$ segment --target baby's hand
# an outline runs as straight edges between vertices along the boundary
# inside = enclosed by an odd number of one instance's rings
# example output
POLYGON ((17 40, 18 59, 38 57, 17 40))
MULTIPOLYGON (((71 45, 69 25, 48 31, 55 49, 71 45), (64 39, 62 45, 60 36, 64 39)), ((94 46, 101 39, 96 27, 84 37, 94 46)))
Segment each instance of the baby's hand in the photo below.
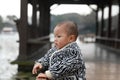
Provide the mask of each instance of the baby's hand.
POLYGON ((39 79, 35 78, 37 79, 35 80, 48 80, 44 78, 39 78, 39 79))
POLYGON ((47 76, 43 73, 42 73, 38 74, 38 76, 36 78, 36 80, 48 80, 47 76))
POLYGON ((41 69, 42 67, 43 66, 39 63, 36 63, 33 68, 32 72, 33 74, 37 74, 37 71, 41 69))

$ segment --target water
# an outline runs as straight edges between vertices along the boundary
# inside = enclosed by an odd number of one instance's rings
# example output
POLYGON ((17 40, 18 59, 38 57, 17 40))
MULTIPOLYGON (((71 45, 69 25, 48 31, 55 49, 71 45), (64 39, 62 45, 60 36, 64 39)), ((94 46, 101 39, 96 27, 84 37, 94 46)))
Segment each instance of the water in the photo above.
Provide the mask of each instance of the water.
MULTIPOLYGON (((106 49, 106 48, 100 46, 94 43, 82 43, 78 41, 77 41, 81 49, 81 51, 84 57, 86 66, 86 74, 87 80, 120 80, 120 57, 119 53, 116 53, 106 49)), ((14 65, 9 63, 17 59, 19 50, 18 51, 19 44, 15 42, 20 38, 18 38, 18 34, 16 33, 14 34, 0 34, 0 66, 1 64, 0 69, 0 80, 18 80, 14 78, 19 73, 23 78, 23 75, 27 75, 31 74, 31 70, 30 73, 25 73, 24 71, 21 75, 19 71, 18 73, 18 65, 14 65)), ((31 78, 30 77, 33 77, 31 76, 32 75, 28 76, 29 78, 23 79, 20 80, 36 80, 31 78)))
POLYGON ((15 42, 20 38, 18 38, 18 34, 16 33, 10 33, 8 34, 0 34, 0 66, 1 64, 0 69, 0 80, 13 80, 13 76, 17 74, 18 70, 16 69, 18 69, 18 65, 15 64, 15 65, 9 63, 17 59, 18 55, 18 48, 19 44, 15 42))

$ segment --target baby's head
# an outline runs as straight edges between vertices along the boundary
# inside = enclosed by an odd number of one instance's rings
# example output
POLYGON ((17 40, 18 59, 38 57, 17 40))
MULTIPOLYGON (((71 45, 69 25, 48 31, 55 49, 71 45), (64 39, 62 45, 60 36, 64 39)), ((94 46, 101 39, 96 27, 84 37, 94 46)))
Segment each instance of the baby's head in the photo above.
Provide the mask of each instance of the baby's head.
POLYGON ((56 26, 54 30, 55 40, 54 39, 55 46, 59 49, 63 48, 63 47, 72 42, 76 41, 78 35, 78 31, 77 26, 74 22, 70 21, 66 21, 62 22, 56 25, 56 26))

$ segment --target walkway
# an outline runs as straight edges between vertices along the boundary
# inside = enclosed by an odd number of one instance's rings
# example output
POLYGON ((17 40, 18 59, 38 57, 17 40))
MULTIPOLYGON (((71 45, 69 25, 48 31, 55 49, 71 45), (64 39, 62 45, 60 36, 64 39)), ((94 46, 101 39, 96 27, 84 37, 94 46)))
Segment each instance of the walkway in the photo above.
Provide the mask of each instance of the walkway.
POLYGON ((79 44, 81 48, 81 52, 82 52, 85 59, 86 65, 86 74, 87 80, 120 80, 120 75, 119 77, 120 73, 120 53, 115 52, 110 50, 103 46, 97 45, 99 44, 91 43, 79 43, 79 44))

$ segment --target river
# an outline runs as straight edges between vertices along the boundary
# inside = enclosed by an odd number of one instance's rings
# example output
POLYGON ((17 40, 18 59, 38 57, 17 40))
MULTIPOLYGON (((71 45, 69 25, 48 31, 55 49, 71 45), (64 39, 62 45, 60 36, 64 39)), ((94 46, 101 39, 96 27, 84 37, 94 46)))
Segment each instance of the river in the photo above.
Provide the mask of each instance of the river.
POLYGON ((18 55, 18 51, 19 45, 16 41, 20 38, 18 38, 18 33, 7 33, 5 34, 0 34, 0 80, 13 80, 13 76, 17 74, 18 70, 16 69, 18 69, 18 65, 16 64, 12 65, 14 64, 11 64, 9 63, 17 59, 18 55))

